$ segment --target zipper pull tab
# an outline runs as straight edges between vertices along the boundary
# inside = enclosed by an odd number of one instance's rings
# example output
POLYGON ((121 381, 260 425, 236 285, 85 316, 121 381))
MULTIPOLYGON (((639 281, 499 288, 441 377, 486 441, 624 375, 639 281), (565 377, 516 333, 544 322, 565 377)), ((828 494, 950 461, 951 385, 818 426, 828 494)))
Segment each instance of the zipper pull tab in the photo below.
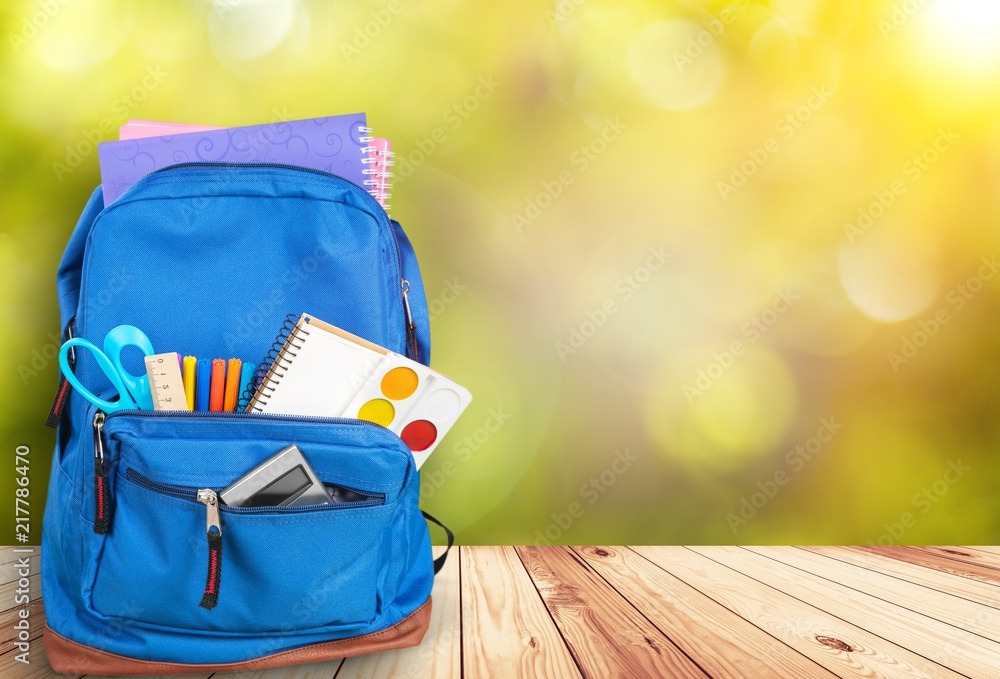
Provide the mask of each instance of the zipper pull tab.
POLYGON ((216 492, 210 489, 199 489, 197 492, 197 500, 206 506, 207 512, 207 532, 210 534, 214 532, 221 534, 221 527, 220 516, 218 508, 218 500, 216 492))
POLYGON ((199 489, 196 496, 197 500, 206 506, 206 528, 209 552, 208 570, 206 584, 200 606, 209 610, 215 607, 218 601, 219 589, 221 577, 221 564, 222 536, 220 515, 218 505, 218 498, 216 492, 210 489, 199 489))
POLYGON ((104 460, 103 428, 106 416, 104 412, 98 410, 95 414, 93 421, 94 441, 95 454, 94 459, 94 483, 95 513, 94 532, 98 534, 106 534, 108 530, 110 513, 110 504, 111 500, 104 460))
POLYGON ((405 316, 406 332, 410 347, 410 357, 414 360, 418 360, 418 349, 415 330, 415 324, 412 318, 411 310, 408 298, 410 287, 409 281, 404 278, 401 281, 401 290, 405 316))
MULTIPOLYGON (((60 372, 60 379, 58 388, 48 415, 44 424, 52 429, 57 427, 63 415, 72 387, 65 375, 60 372)), ((70 320, 65 329, 64 336, 64 342, 74 338, 75 318, 70 320)), ((70 348, 68 357, 70 369, 73 369, 75 365, 75 348, 70 348)))

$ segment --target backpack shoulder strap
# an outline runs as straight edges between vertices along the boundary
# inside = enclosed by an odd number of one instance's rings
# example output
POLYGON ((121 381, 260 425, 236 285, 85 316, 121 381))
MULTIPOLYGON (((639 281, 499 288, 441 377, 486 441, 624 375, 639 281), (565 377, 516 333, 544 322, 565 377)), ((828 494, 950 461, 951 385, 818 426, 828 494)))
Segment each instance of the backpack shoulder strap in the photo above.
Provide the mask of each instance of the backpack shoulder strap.
POLYGON ((447 546, 444 552, 434 560, 434 571, 435 575, 442 569, 445 564, 448 554, 454 543, 455 536, 451 530, 434 517, 425 511, 421 510, 423 517, 427 520, 439 526, 445 531, 447 538, 447 546))

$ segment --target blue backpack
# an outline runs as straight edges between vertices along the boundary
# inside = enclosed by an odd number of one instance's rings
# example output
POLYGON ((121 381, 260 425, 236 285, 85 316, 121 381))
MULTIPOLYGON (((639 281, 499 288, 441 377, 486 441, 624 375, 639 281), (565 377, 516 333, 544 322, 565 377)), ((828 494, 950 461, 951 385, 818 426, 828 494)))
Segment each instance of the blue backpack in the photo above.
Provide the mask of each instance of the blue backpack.
MULTIPOLYGON (((432 578, 445 559, 432 560, 428 527, 418 506, 420 478, 411 453, 394 432, 360 420, 259 414, 125 410, 104 414, 63 380, 49 419, 59 426, 42 536, 42 581, 47 621, 45 649, 56 672, 80 674, 161 674, 249 670, 330 659, 418 644, 429 624, 432 578), (218 507, 221 539, 205 527, 213 508, 198 501, 198 489, 222 489, 291 442, 299 446, 325 485, 346 490, 350 501, 307 507, 218 507)), ((57 277, 64 337, 80 336, 98 344, 115 325, 132 324, 144 331, 157 351, 257 361, 267 354, 288 313, 307 312, 398 353, 428 364, 430 335, 426 302, 415 255, 402 229, 363 188, 333 175, 287 165, 179 164, 147 175, 107 208, 97 188, 69 241, 57 277)), ((117 392, 96 363, 78 350, 74 373, 95 394, 110 401, 117 392)), ((144 373, 139 355, 124 358, 132 374, 144 373)))

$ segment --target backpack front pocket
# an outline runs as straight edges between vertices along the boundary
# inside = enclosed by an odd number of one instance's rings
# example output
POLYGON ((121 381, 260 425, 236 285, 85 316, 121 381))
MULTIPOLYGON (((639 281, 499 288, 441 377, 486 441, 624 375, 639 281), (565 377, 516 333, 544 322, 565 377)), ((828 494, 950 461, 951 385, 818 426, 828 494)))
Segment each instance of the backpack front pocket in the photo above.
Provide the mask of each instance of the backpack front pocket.
POLYGON ((163 417, 153 413, 113 414, 106 421, 107 450, 114 473, 110 526, 103 543, 91 597, 93 610, 102 615, 156 626, 226 633, 285 633, 325 627, 363 628, 380 613, 379 587, 391 523, 401 500, 409 493, 412 471, 407 455, 377 428, 356 423, 330 424, 308 418, 282 418, 252 415, 209 416, 197 413, 163 417), (298 445, 335 501, 332 505, 232 507, 218 503, 218 492, 290 442, 298 445))

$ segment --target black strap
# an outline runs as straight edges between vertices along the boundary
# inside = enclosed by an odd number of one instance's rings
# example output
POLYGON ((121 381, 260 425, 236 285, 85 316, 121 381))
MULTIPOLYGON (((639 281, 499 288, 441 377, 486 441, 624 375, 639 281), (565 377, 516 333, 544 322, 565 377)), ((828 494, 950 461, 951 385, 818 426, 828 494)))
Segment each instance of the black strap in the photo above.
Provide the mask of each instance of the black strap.
POLYGON ((442 569, 446 561, 448 553, 454 544, 455 537, 452 531, 437 519, 426 512, 422 511, 423 517, 427 520, 437 525, 443 529, 447 536, 447 545, 446 549, 439 557, 434 560, 434 571, 435 575, 442 569))

